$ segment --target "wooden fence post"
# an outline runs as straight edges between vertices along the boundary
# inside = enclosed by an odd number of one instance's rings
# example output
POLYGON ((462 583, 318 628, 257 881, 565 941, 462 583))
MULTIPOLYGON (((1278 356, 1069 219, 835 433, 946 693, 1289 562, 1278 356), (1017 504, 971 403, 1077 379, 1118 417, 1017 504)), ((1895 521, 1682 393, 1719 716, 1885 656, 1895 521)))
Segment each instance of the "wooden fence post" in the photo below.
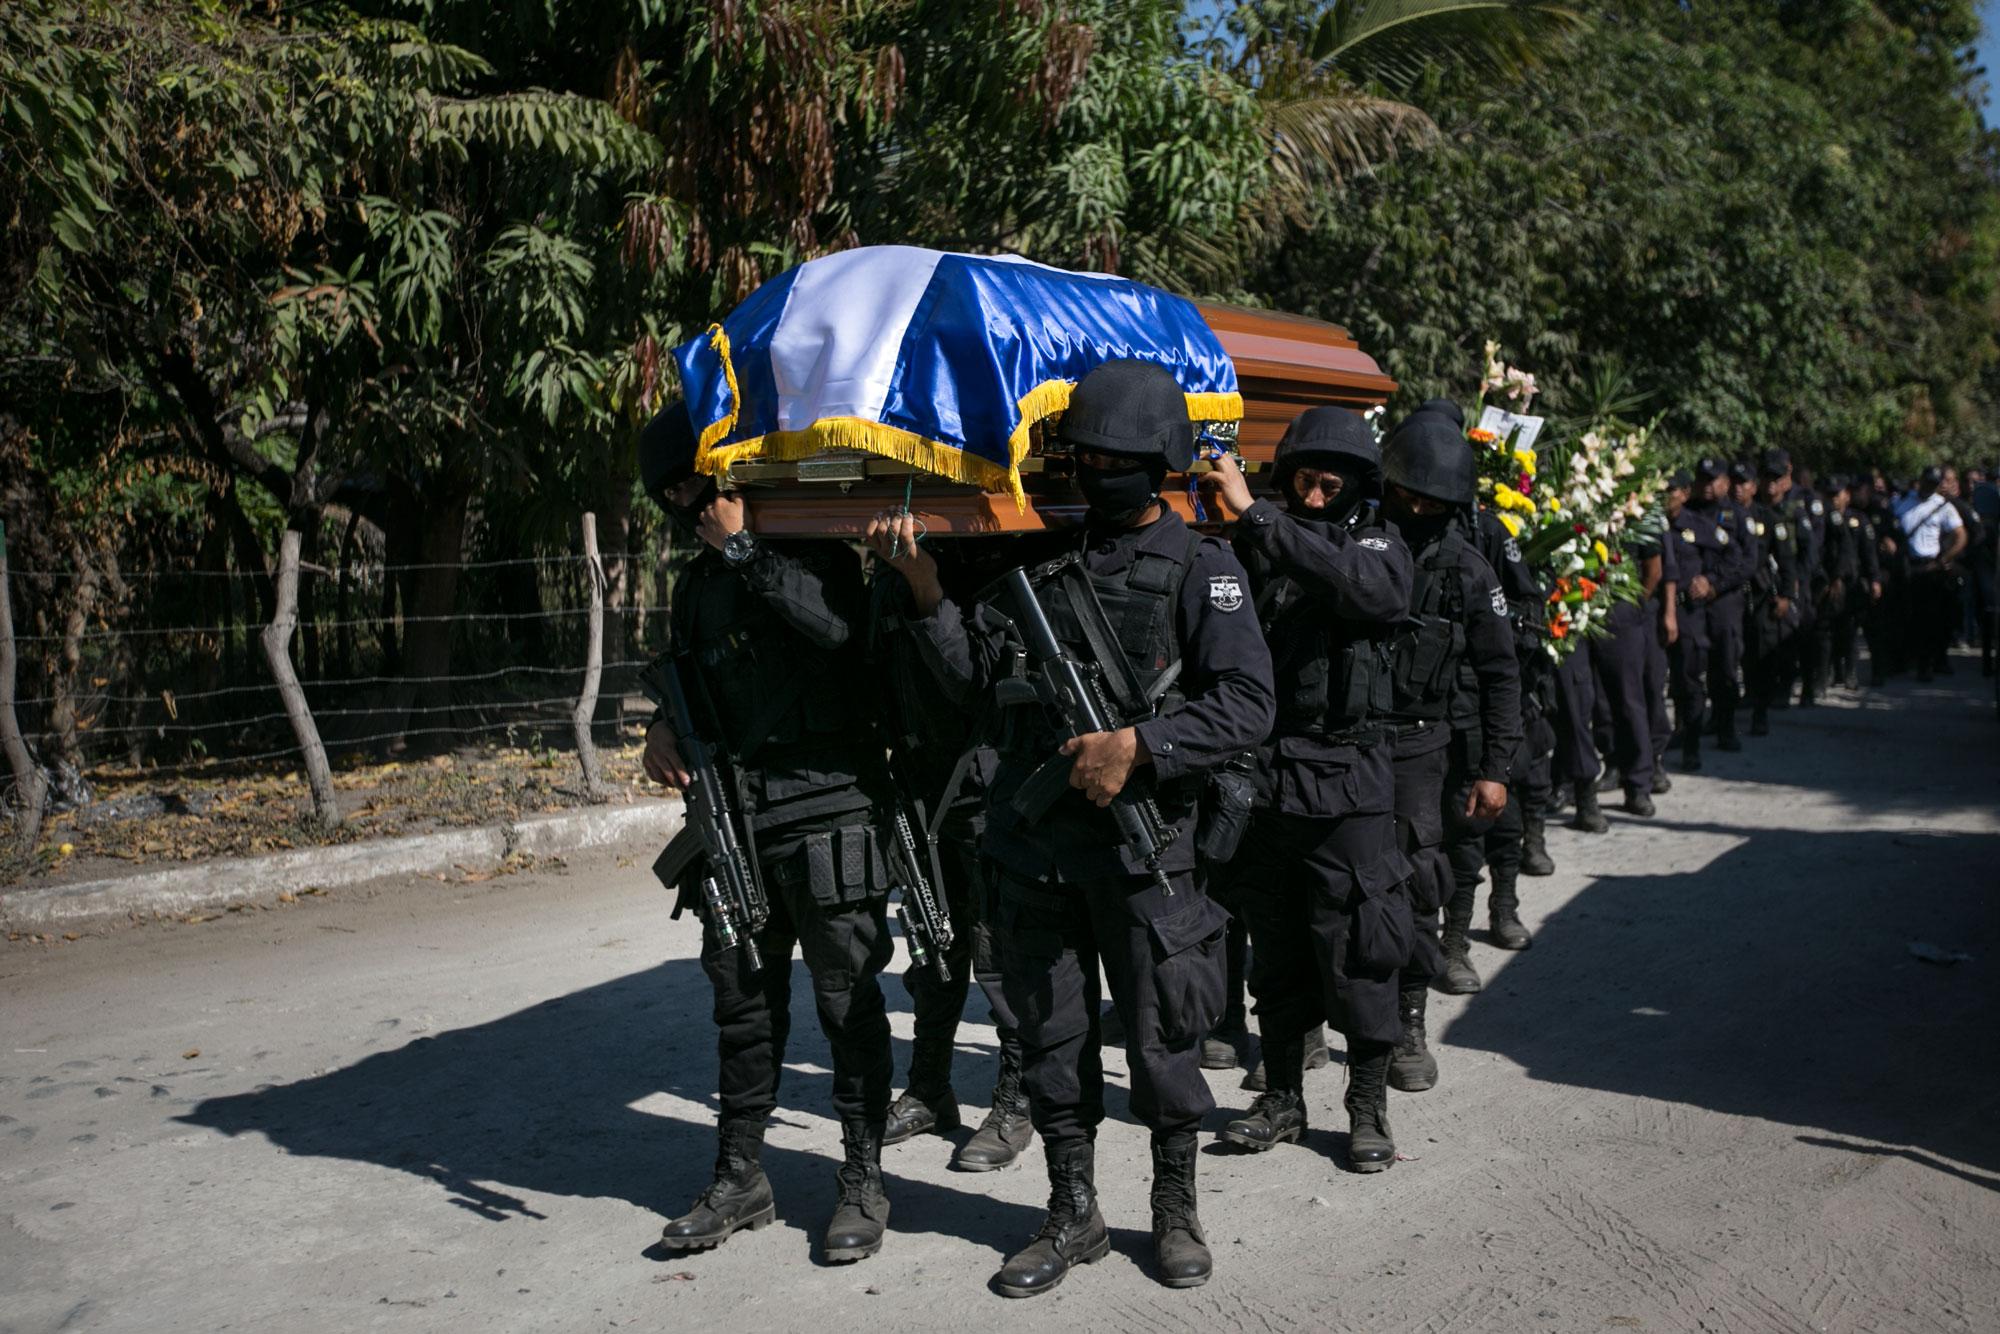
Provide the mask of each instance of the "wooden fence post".
POLYGON ((590 595, 586 641, 586 664, 582 690, 573 715, 577 751, 582 770, 585 795, 591 802, 602 802, 606 797, 599 760, 595 749, 592 729, 602 675, 605 577, 599 553, 594 512, 585 512, 582 517, 583 544, 590 595))
POLYGON ((299 565, 302 533, 288 526, 282 536, 276 594, 275 619, 260 632, 265 656, 299 746, 313 801, 314 817, 323 828, 333 829, 342 819, 325 750, 290 658, 289 645, 297 623, 299 565))
POLYGON ((11 610, 10 586, 4 522, 0 522, 0 743, 15 779, 15 802, 18 813, 21 852, 32 856, 38 839, 47 796, 47 783, 26 745, 16 714, 17 653, 11 610))

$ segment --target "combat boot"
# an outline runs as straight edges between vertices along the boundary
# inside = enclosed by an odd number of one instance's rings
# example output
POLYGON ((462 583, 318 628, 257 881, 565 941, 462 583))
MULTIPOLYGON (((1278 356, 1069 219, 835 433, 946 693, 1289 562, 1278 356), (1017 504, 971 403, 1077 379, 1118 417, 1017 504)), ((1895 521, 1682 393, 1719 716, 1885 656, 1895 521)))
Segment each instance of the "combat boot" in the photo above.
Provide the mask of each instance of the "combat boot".
POLYGON ((952 1165, 958 1170, 972 1172, 993 1171, 1012 1166, 1035 1136, 1022 1080, 1020 1046, 1015 1042, 1002 1045, 1000 1075, 994 1089, 989 1113, 979 1128, 955 1156, 952 1165))
POLYGON ((1469 961, 1469 949, 1465 926, 1447 923, 1442 934, 1441 944, 1444 957, 1444 968, 1432 981, 1431 985, 1447 994, 1461 995, 1477 993, 1482 987, 1481 978, 1469 961))
POLYGON ((1493 887, 1489 902, 1489 933, 1492 944, 1504 950, 1517 951, 1528 949, 1533 940, 1518 916, 1519 901, 1515 874, 1495 868, 1493 872, 1493 887))
POLYGON ((1540 877, 1553 875, 1556 868, 1546 846, 1546 821, 1542 812, 1538 809, 1524 815, 1523 824, 1521 874, 1540 877))
POLYGON ((898 1145, 926 1132, 944 1135, 958 1129, 963 1121, 950 1078, 955 1041, 949 1032, 942 1036, 920 1034, 913 1045, 907 1090, 890 1107, 884 1129, 883 1145, 898 1145))
POLYGON ((1281 1143, 1299 1141, 1307 1124, 1302 1092, 1308 1034, 1265 1040, 1260 1068, 1270 1082, 1270 1089, 1259 1096, 1246 1116, 1229 1123, 1219 1135, 1223 1140, 1256 1151, 1266 1151, 1281 1143))
MULTIPOLYGON (((1717 749, 1726 753, 1740 752, 1743 748, 1735 723, 1735 714, 1733 710, 1722 717, 1717 726, 1716 741, 1717 749)), ((1756 730, 1756 719, 1763 715, 1763 710, 1753 708, 1752 735, 1764 735, 1756 730)))
POLYGON ((1155 1262, 1161 1282, 1171 1288, 1185 1288, 1203 1285, 1212 1277, 1213 1263, 1196 1210, 1197 1135, 1191 1130, 1152 1135, 1153 1176, 1151 1198, 1155 1262))
POLYGON ((1683 743, 1681 765, 1683 772, 1690 773, 1699 772, 1702 767, 1699 740, 1691 739, 1683 743))
POLYGON ((1202 1069, 1219 1070, 1235 1069, 1243 1064, 1248 1053, 1250 1038, 1244 1014, 1238 1011, 1224 1016, 1221 1022, 1203 1040, 1200 1060, 1202 1069))
MULTIPOLYGON (((1311 1071, 1323 1068, 1329 1063, 1330 1058, 1325 1039, 1325 1025, 1318 1025, 1305 1035, 1305 1047, 1304 1070, 1311 1071)), ((1261 1052, 1259 1061, 1238 1087, 1247 1091, 1261 1092, 1268 1089, 1267 1066, 1261 1052)))
POLYGON ((1097 1204, 1094 1182, 1094 1144, 1086 1139, 1044 1143, 1051 1190, 1047 1216, 1034 1239, 1025 1248, 1007 1259, 995 1280, 995 1288, 1006 1297, 1031 1297, 1057 1287, 1073 1266, 1095 1262, 1109 1251, 1108 1231, 1097 1204))
POLYGON ((1665 756, 1656 756, 1651 787, 1651 794, 1656 796, 1670 793, 1672 786, 1671 778, 1666 771, 1665 756))
MULTIPOLYGON (((1767 736, 1770 732, 1768 713, 1764 707, 1753 708, 1749 728, 1749 734, 1753 737, 1760 737, 1767 736)), ((1719 743, 1724 750, 1736 748, 1726 744, 1719 743)))
POLYGON ((1588 782, 1579 782, 1574 785, 1576 801, 1576 814, 1568 827, 1587 833, 1600 834, 1608 832, 1609 822, 1602 813, 1594 785, 1588 782))
POLYGON ((880 1251, 890 1213, 881 1171, 882 1123, 857 1120, 843 1121, 844 1163, 837 1171, 838 1201, 824 1237, 825 1258, 830 1263, 851 1262, 871 1256, 880 1251))
POLYGON ((755 1230, 775 1221, 775 1204, 771 1188, 760 1162, 764 1133, 763 1122, 725 1122, 721 1127, 714 1179, 687 1214, 669 1221, 664 1227, 660 1245, 670 1251, 701 1250, 718 1246, 738 1230, 755 1230))
POLYGON ((1623 807, 1627 813, 1642 817, 1653 817, 1656 813, 1656 808, 1651 799, 1648 787, 1635 784, 1627 787, 1623 807))
POLYGON ((1357 1050, 1350 1050, 1349 1081, 1345 1102, 1349 1120, 1348 1165, 1352 1171, 1367 1173, 1385 1170, 1394 1164, 1395 1150, 1387 1116, 1386 1078, 1392 1052, 1390 1044, 1356 1044, 1357 1050))
POLYGON ((1428 987, 1420 984, 1415 986, 1405 985, 1400 990, 1400 1009, 1402 1036, 1394 1051, 1389 1067, 1388 1080, 1391 1087, 1404 1092, 1426 1091, 1436 1086, 1438 1075, 1438 1064, 1427 1044, 1426 1019, 1428 987))

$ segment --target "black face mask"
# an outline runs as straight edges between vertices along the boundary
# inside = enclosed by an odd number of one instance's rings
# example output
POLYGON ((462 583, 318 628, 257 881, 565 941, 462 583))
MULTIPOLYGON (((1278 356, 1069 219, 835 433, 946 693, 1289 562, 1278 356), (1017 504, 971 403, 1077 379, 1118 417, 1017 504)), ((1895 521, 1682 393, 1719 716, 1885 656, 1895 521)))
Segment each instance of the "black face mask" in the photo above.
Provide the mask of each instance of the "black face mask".
POLYGON ((1301 521, 1339 525, 1347 523, 1363 504, 1364 496, 1359 480, 1344 475, 1344 484, 1340 493, 1321 508, 1310 507, 1292 488, 1290 482, 1286 483, 1287 513, 1301 521))
POLYGON ((1114 472, 1086 467, 1078 468, 1076 476, 1077 483, 1094 517, 1116 524, 1128 523, 1144 512, 1157 499, 1164 472, 1149 466, 1114 472))
POLYGON ((1447 512, 1431 515, 1396 514, 1395 525, 1410 547, 1417 548, 1426 546, 1442 537, 1452 521, 1453 515, 1447 512))
POLYGON ((700 515, 715 499, 718 493, 716 482, 712 476, 705 480, 694 504, 682 506, 663 496, 659 498, 663 510, 676 531, 681 535, 691 539, 698 538, 698 524, 700 515))

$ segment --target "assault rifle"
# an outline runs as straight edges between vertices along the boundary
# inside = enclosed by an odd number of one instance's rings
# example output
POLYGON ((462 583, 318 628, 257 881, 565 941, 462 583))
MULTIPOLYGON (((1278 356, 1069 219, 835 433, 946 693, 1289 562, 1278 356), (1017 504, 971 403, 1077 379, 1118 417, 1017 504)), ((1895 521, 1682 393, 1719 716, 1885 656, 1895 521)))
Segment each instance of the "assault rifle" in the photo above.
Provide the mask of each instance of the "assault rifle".
MULTIPOLYGON (((1061 645, 1024 570, 1016 568, 1001 580, 1014 605, 1034 680, 1033 695, 1059 718, 1066 738, 1117 730, 1150 715, 1151 699, 1137 684, 1086 578, 1077 570, 1071 582, 1072 607, 1099 660, 1083 664, 1061 645), (1114 691, 1107 680, 1116 680, 1115 695, 1125 701, 1122 709, 1113 706, 1114 691)), ((1127 851, 1142 861, 1154 883, 1166 896, 1175 893, 1159 863, 1180 833, 1166 822, 1153 796, 1130 783, 1109 805, 1127 851)), ((1043 764, 1016 793, 1015 806, 1031 818, 1050 807, 1067 786, 1072 760, 1060 755, 1043 764)))
POLYGON ((640 686, 649 699, 665 707, 691 780, 684 794, 687 828, 665 849, 653 870, 670 890, 694 855, 704 853, 707 865, 701 873, 700 887, 705 914, 726 950, 741 947, 752 972, 764 966, 755 936, 769 921, 769 904, 748 826, 737 806, 735 775, 726 757, 700 736, 675 659, 665 655, 640 674, 640 686))
POLYGON ((889 847, 890 875, 900 891, 896 914, 914 966, 932 966, 941 982, 952 981, 946 956, 956 937, 949 910, 941 892, 943 881, 933 832, 925 821, 923 804, 910 795, 892 766, 893 834, 889 847))

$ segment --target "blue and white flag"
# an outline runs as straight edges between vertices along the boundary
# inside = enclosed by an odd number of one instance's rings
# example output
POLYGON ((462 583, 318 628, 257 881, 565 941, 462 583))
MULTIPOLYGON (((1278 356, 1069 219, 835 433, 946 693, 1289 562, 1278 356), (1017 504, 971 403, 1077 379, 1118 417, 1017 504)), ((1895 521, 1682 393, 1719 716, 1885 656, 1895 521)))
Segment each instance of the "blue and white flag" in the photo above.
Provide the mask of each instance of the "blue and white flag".
POLYGON ((1238 421, 1244 412, 1234 366, 1194 304, 1125 278, 1055 269, 1014 256, 976 256, 884 245, 842 252, 802 264, 763 284, 721 322, 674 351, 698 440, 697 469, 715 474, 742 458, 798 459, 831 449, 855 449, 899 460, 940 476, 1022 496, 1019 472, 1034 424, 1065 409, 1076 381, 1099 364, 1124 357, 1160 364, 1178 379, 1195 421, 1238 421))

